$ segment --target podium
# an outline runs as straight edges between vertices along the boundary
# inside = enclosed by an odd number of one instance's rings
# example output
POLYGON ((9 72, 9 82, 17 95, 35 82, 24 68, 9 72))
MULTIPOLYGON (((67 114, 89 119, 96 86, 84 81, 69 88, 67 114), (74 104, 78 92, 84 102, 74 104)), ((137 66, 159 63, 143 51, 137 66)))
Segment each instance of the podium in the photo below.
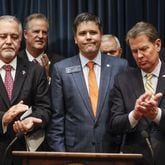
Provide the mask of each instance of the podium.
POLYGON ((13 151, 12 154, 13 156, 21 159, 22 161, 22 165, 146 165, 143 161, 143 155, 141 154, 123 154, 99 153, 88 153, 68 152, 31 152, 17 151, 13 151))

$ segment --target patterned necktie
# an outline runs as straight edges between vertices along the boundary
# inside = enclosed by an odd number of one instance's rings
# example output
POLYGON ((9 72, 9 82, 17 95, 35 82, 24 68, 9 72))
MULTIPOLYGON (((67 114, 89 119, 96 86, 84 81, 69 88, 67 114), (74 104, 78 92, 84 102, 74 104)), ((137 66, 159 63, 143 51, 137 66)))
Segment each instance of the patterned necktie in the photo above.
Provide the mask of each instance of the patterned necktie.
POLYGON ((32 61, 33 63, 38 64, 40 63, 34 58, 32 61))
POLYGON ((94 64, 96 64, 92 61, 91 61, 87 63, 88 69, 89 67, 88 80, 89 91, 89 95, 91 102, 92 108, 94 116, 96 116, 97 107, 98 99, 98 87, 96 77, 94 70, 94 64))
POLYGON ((11 99, 13 87, 13 79, 11 73, 12 66, 10 65, 4 65, 3 68, 4 69, 6 73, 5 74, 5 78, 4 83, 8 94, 10 101, 11 99))
POLYGON ((149 92, 154 93, 154 90, 152 82, 153 74, 151 73, 145 75, 146 80, 145 85, 145 91, 149 92))

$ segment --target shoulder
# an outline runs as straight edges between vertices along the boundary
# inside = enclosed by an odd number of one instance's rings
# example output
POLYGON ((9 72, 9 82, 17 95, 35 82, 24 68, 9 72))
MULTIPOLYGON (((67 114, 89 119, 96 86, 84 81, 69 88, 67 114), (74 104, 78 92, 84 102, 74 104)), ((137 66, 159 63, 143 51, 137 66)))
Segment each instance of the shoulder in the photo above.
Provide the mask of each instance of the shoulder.
POLYGON ((117 64, 117 66, 122 65, 128 65, 128 61, 125 59, 118 57, 108 55, 102 54, 102 59, 105 61, 115 65, 117 64))
POLYGON ((62 60, 54 64, 55 67, 65 68, 70 66, 74 66, 75 65, 80 64, 80 60, 78 55, 72 57, 70 57, 62 60))
POLYGON ((118 80, 123 79, 127 79, 127 80, 132 78, 133 77, 138 75, 139 73, 140 75, 140 70, 137 68, 129 67, 128 66, 125 70, 117 75, 117 79, 120 79, 118 80))

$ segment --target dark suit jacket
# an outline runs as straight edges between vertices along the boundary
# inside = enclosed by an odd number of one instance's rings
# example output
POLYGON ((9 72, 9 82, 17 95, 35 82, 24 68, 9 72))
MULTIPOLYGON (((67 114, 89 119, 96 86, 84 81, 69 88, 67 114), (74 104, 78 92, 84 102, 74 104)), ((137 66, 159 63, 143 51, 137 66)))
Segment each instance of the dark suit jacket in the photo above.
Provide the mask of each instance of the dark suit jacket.
MULTIPOLYGON (((16 104, 22 100, 23 100, 25 104, 32 108, 32 113, 30 116, 36 117, 42 119, 43 121, 42 125, 35 127, 33 131, 40 128, 45 128, 45 127, 48 123, 50 115, 50 105, 49 90, 49 86, 47 81, 45 72, 41 66, 33 64, 34 63, 29 62, 18 57, 17 60, 17 65, 15 78, 11 102, 9 99, 2 79, 0 75, 0 123, 2 123, 2 118, 4 114, 11 106, 16 104)), ((13 123, 12 123, 8 125, 7 133, 3 134, 2 124, 0 124, 0 151, 1 159, 3 154, 6 147, 9 143, 15 137, 15 133, 13 131, 12 127, 13 123)), ((17 150, 21 149, 25 149, 25 144, 23 140, 21 139, 16 142, 12 149, 17 149, 17 150)), ((17 117, 16 120, 19 120, 19 117, 17 117)))
POLYGON ((162 116, 159 125, 156 124, 150 120, 145 118, 141 119, 135 128, 131 129, 130 123, 129 122, 128 115, 134 108, 135 103, 137 98, 145 92, 143 83, 142 78, 141 71, 138 69, 131 69, 121 74, 116 78, 114 87, 112 93, 112 100, 110 129, 118 133, 122 133, 126 134, 126 139, 124 143, 124 152, 133 153, 143 153, 146 159, 151 163, 152 157, 151 159, 151 154, 149 149, 144 138, 143 138, 141 134, 142 130, 146 130, 149 134, 153 149, 154 149, 154 153, 157 165, 163 165, 165 161, 164 150, 165 152, 165 95, 164 97, 165 89, 165 64, 162 63, 160 74, 158 79, 158 83, 156 93, 160 92, 164 93, 160 100, 158 107, 160 107, 162 111, 162 116))
POLYGON ((52 107, 53 112, 48 133, 48 143, 52 150, 57 151, 84 152, 110 152, 110 142, 111 142, 109 133, 107 131, 107 124, 109 116, 109 112, 110 92, 114 82, 114 78, 116 74, 124 70, 127 65, 127 61, 119 58, 102 55, 101 58, 101 72, 99 94, 98 108, 96 118, 93 115, 89 97, 80 61, 79 56, 75 56, 67 59, 55 64, 53 67, 53 70, 51 88, 52 107))
MULTIPOLYGON (((50 68, 49 72, 50 76, 51 76, 53 64, 60 61, 64 59, 65 58, 61 55, 56 54, 47 52, 44 52, 47 54, 50 61, 50 68)), ((25 59, 28 60, 28 58, 25 50, 23 50, 19 52, 19 55, 20 57, 25 59)))

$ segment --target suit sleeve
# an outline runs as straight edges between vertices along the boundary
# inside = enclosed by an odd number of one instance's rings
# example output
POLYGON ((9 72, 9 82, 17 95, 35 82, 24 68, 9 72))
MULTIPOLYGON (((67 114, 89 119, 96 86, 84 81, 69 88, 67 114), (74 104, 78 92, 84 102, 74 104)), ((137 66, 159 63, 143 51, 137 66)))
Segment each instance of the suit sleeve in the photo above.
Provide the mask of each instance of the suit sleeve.
POLYGON ((50 145, 51 150, 59 152, 65 152, 65 147, 64 130, 64 114, 65 116, 64 107, 63 91, 62 84, 62 79, 60 73, 56 64, 55 64, 53 68, 52 78, 51 83, 51 89, 52 107, 52 116, 48 130, 47 136, 49 147, 50 145))
POLYGON ((31 116, 36 117, 42 119, 42 126, 43 128, 48 125, 48 123, 50 119, 51 110, 50 109, 50 101, 49 86, 44 69, 39 66, 35 71, 35 79, 33 81, 33 87, 32 93, 33 91, 32 98, 32 108, 33 112, 32 112, 31 116))
POLYGON ((121 85, 122 81, 120 77, 120 75, 118 75, 115 80, 113 90, 112 88, 111 99, 111 107, 110 124, 110 129, 115 132, 118 133, 123 133, 131 129, 131 125, 130 125, 128 117, 129 113, 130 112, 126 112, 125 98, 123 94, 123 90, 121 89, 121 85))

